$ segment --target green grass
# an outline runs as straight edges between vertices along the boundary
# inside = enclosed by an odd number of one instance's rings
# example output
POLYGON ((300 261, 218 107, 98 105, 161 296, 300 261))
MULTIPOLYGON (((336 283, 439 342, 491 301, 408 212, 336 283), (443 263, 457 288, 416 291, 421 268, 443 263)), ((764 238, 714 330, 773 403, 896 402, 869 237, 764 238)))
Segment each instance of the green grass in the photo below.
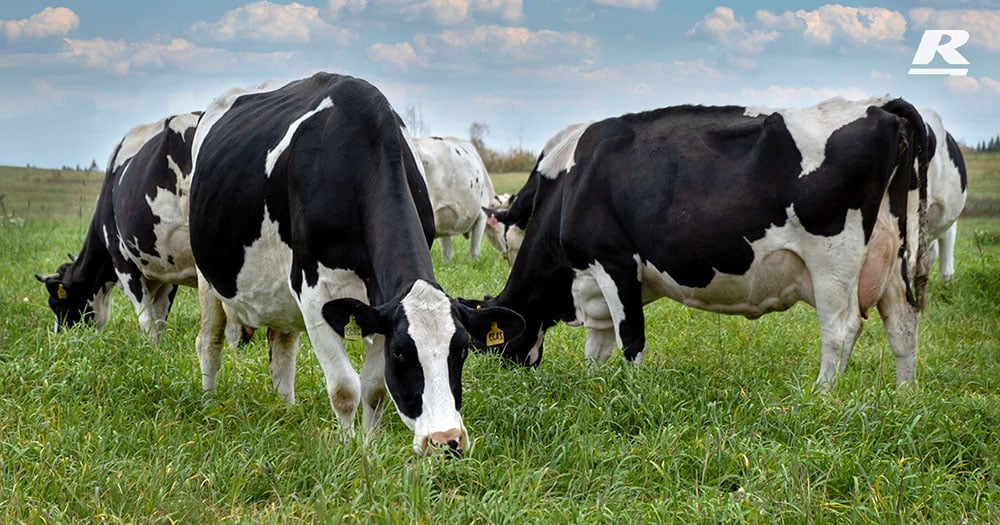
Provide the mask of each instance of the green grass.
MULTIPOLYGON (((688 523, 997 523, 1000 511, 1000 219, 985 217, 960 222, 956 282, 945 288, 933 276, 920 329, 919 385, 902 393, 894 389, 894 363, 876 314, 868 320, 848 367, 830 394, 816 394, 811 387, 819 368, 819 331, 813 309, 803 305, 753 321, 707 313, 662 300, 646 308, 649 349, 643 366, 629 369, 618 354, 604 366, 588 369, 583 358, 584 330, 560 326, 549 333, 542 367, 532 370, 510 367, 489 355, 470 355, 464 374, 464 417, 475 446, 463 461, 412 455, 411 434, 393 411, 387 414, 376 440, 337 441, 320 367, 307 344, 299 356, 296 406, 280 403, 269 384, 266 342, 260 336, 247 348, 226 350, 218 391, 212 397, 202 394, 193 340, 197 329, 196 293, 182 290, 162 340, 155 344, 142 337, 128 303, 117 293, 112 318, 102 333, 85 327, 52 335, 53 320, 34 272, 52 271, 69 251, 77 252, 90 216, 49 219, 33 215, 0 225, 0 507, 0 523, 140 523, 459 522, 468 523, 665 522, 688 523)), ((455 259, 443 264, 438 245, 431 251, 440 282, 454 296, 476 297, 501 290, 508 268, 491 247, 475 263, 468 261, 466 240, 457 238, 455 259)))

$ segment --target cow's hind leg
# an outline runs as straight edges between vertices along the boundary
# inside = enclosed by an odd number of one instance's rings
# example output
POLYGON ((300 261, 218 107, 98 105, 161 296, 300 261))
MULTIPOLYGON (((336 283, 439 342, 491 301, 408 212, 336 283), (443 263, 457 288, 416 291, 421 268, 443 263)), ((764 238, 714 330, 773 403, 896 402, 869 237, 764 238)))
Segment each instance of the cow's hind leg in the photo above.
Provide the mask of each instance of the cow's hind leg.
POLYGON ((906 300, 904 285, 900 281, 892 284, 878 303, 878 309, 883 321, 890 347, 895 359, 897 388, 916 381, 917 342, 917 332, 920 314, 916 307, 912 305, 906 300))
POLYGON ((940 256, 939 263, 939 272, 943 283, 948 284, 953 276, 954 272, 954 248, 957 231, 957 222, 952 224, 940 238, 933 244, 938 247, 940 256))
POLYGON ((585 345, 585 357, 588 362, 599 364, 604 364, 614 351, 616 345, 615 332, 613 328, 604 329, 596 328, 591 328, 588 335, 585 345))
POLYGON ((203 390, 210 391, 216 389, 218 373, 221 367, 222 359, 222 350, 225 339, 225 330, 226 316, 221 302, 210 289, 209 285, 203 278, 199 271, 199 283, 198 290, 200 313, 200 325, 199 332, 196 338, 196 346, 202 377, 203 390))
POLYGON ((438 240, 441 246, 443 260, 447 262, 453 257, 454 253, 453 243, 450 237, 445 236, 438 238, 438 240))
POLYGON ((282 399, 290 404, 295 404, 295 368, 299 345, 300 332, 283 332, 268 328, 267 335, 269 346, 269 369, 273 386, 282 399))
POLYGON ((595 262, 590 268, 608 306, 617 338, 616 342, 623 350, 625 359, 630 363, 640 364, 645 352, 645 331, 641 283, 636 261, 629 260, 619 264, 595 262))
POLYGON ((826 297, 824 301, 817 300, 817 311, 819 318, 822 342, 820 371, 816 383, 820 390, 826 392, 832 388, 836 380, 837 375, 844 371, 846 367, 854 346, 861 332, 862 322, 858 307, 858 303, 854 294, 829 294, 837 297, 826 297))

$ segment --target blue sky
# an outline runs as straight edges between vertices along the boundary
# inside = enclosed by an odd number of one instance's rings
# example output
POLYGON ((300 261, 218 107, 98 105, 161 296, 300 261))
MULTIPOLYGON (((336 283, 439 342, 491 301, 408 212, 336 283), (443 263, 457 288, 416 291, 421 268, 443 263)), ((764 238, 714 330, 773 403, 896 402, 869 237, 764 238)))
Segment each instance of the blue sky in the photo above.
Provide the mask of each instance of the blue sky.
MULTIPOLYGON (((157 2, 96 0, 49 2, 22 0, 0 4, 0 164, 51 167, 104 164, 118 140, 131 127, 172 114, 202 109, 230 87, 253 85, 265 80, 293 80, 322 70, 359 76, 380 87, 400 114, 416 114, 419 134, 466 136, 473 121, 488 125, 487 144, 496 148, 521 147, 537 152, 549 137, 568 124, 676 104, 730 104, 784 107, 808 105, 833 96, 853 98, 890 94, 938 111, 955 137, 971 144, 1000 133, 1000 0, 845 2, 702 2, 671 0, 375 0, 237 1, 173 0, 157 2), (958 50, 970 62, 968 76, 913 76, 906 74, 925 29, 963 29, 971 38, 958 50)), ((939 56, 932 65, 947 66, 939 56)))

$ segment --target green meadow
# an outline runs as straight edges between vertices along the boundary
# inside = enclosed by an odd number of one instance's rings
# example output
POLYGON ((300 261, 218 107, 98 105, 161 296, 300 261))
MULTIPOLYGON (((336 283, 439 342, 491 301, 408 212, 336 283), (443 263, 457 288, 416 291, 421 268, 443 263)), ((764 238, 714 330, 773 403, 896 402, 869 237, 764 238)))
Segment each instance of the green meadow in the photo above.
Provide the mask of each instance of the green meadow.
MULTIPOLYGON (((513 368, 492 355, 471 354, 464 370, 463 416, 475 445, 463 460, 412 454, 412 434, 393 411, 388 410, 376 439, 357 438, 345 443, 337 439, 321 371, 306 338, 297 365, 297 405, 279 401, 270 384, 266 341, 260 333, 247 347, 227 348, 217 392, 204 395, 194 345, 198 315, 195 291, 181 290, 163 337, 155 344, 141 334, 132 308, 117 291, 113 314, 104 331, 83 327, 56 334, 44 290, 32 275, 51 272, 83 243, 102 174, 0 167, 0 419, 0 523, 827 523, 999 523, 1000 519, 1000 220, 1000 155, 969 154, 971 196, 978 205, 959 222, 956 279, 946 287, 933 275, 919 331, 918 385, 897 392, 893 359, 876 312, 868 320, 848 366, 831 392, 821 395, 812 387, 819 368, 819 330, 814 311, 805 304, 754 321, 698 311, 662 299, 646 308, 648 352, 641 367, 627 367, 619 352, 603 366, 587 367, 582 354, 586 331, 559 325, 548 333, 542 365, 536 369, 513 368)), ((469 261, 466 240, 456 239, 456 257, 444 264, 437 244, 431 252, 440 283, 454 297, 479 297, 501 291, 508 266, 490 246, 478 261, 469 261)), ((497 192, 515 191, 525 174, 496 177, 497 192)))

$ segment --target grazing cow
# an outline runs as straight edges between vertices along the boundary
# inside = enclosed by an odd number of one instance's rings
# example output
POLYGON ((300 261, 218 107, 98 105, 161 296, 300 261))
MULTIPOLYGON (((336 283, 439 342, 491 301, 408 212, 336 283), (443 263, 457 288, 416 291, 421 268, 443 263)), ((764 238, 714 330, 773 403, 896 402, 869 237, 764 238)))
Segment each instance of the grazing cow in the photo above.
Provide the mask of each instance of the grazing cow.
POLYGON ((954 273, 954 246, 957 229, 957 220, 964 207, 967 195, 967 175, 963 156, 959 147, 954 139, 945 129, 939 115, 931 109, 923 108, 920 112, 928 128, 929 141, 931 145, 928 172, 928 191, 927 220, 928 238, 932 243, 932 259, 937 259, 940 255, 939 270, 942 281, 948 284, 954 273))
POLYGON ((915 379, 916 330, 927 274, 919 220, 925 203, 926 131, 918 113, 905 100, 874 99, 856 102, 834 99, 809 108, 763 112, 754 108, 682 106, 607 119, 569 133, 546 149, 506 216, 524 220, 525 236, 504 288, 498 296, 465 304, 508 307, 522 314, 526 323, 523 335, 508 342, 502 354, 525 366, 539 364, 545 331, 559 320, 591 328, 584 352, 588 359, 604 362, 617 344, 629 362, 640 362, 646 350, 643 305, 664 296, 693 307, 751 318, 786 309, 801 299, 816 307, 822 334, 822 361, 817 384, 828 389, 847 361, 868 310, 875 305, 883 316, 901 385, 915 379))
POLYGON ((416 150, 422 163, 434 217, 436 236, 440 240, 444 261, 450 260, 454 253, 451 236, 464 235, 470 238, 470 258, 476 259, 479 255, 487 218, 482 208, 491 205, 495 194, 491 181, 484 165, 474 146, 469 142, 453 137, 422 137, 414 139, 416 150))
POLYGON ((110 315, 110 292, 117 283, 135 307, 141 328, 156 339, 163 329, 178 285, 197 286, 196 270, 188 239, 188 228, 185 216, 187 179, 191 166, 191 144, 200 112, 174 116, 134 128, 125 135, 110 158, 105 179, 87 237, 78 257, 61 265, 54 274, 35 277, 45 284, 50 296, 49 303, 56 316, 56 328, 67 328, 81 321, 92 322, 100 329, 104 326, 110 315))
POLYGON ((413 449, 420 454, 441 445, 459 453, 470 445, 461 414, 461 373, 470 343, 519 335, 523 322, 518 315, 504 308, 471 309, 448 297, 435 281, 429 250, 435 232, 430 200, 403 123, 377 88, 358 78, 322 73, 280 87, 231 92, 212 102, 197 129, 190 210, 191 244, 201 277, 209 284, 202 288, 203 325, 196 342, 205 389, 214 389, 221 360, 221 326, 217 298, 232 306, 247 324, 272 328, 270 366, 273 385, 284 399, 294 403, 294 379, 299 333, 307 331, 325 377, 329 400, 346 438, 360 397, 363 402, 363 427, 374 431, 382 415, 387 388, 403 421, 414 431, 413 449), (367 350, 359 380, 346 351, 344 339, 364 339, 367 350))

